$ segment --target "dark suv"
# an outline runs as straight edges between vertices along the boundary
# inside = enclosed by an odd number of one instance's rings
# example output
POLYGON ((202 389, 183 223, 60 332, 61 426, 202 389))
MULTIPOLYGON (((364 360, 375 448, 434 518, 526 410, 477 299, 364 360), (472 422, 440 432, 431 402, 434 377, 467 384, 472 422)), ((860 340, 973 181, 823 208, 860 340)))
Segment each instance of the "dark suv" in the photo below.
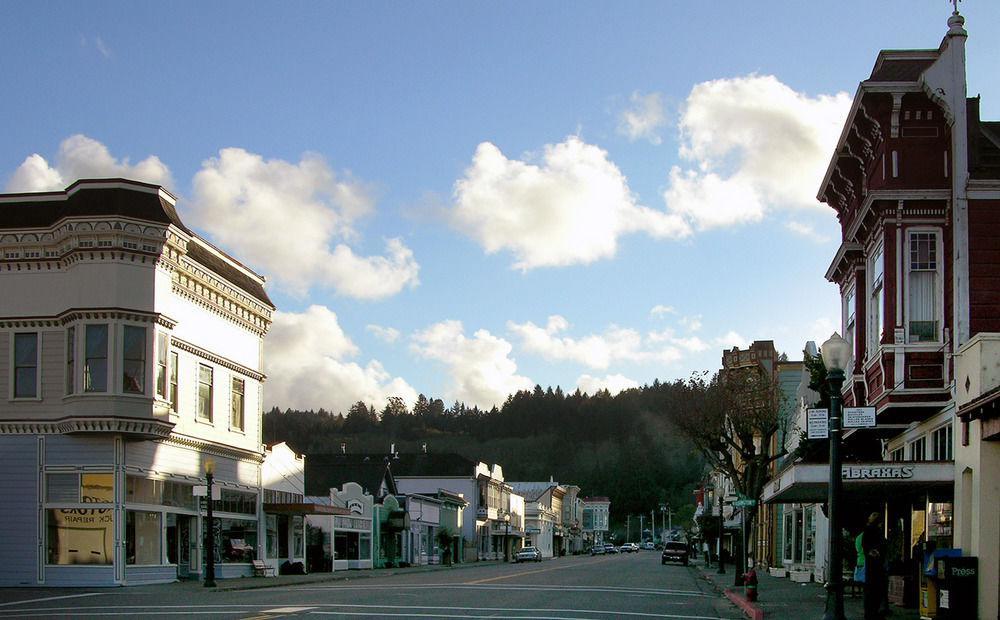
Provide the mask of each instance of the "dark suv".
POLYGON ((665 565, 669 561, 675 561, 680 562, 687 567, 688 563, 688 547, 685 542, 669 541, 663 544, 664 546, 661 557, 661 564, 665 565))

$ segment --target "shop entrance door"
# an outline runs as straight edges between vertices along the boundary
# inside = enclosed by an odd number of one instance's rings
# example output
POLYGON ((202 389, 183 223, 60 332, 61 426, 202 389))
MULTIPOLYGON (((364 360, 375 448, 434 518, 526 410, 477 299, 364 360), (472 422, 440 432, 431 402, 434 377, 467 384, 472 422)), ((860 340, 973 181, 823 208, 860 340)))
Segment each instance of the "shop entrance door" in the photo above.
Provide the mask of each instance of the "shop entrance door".
POLYGON ((166 546, 168 563, 177 565, 177 575, 179 579, 188 579, 191 575, 191 560, 192 556, 191 547, 191 527, 192 517, 185 515, 179 515, 167 513, 166 546))

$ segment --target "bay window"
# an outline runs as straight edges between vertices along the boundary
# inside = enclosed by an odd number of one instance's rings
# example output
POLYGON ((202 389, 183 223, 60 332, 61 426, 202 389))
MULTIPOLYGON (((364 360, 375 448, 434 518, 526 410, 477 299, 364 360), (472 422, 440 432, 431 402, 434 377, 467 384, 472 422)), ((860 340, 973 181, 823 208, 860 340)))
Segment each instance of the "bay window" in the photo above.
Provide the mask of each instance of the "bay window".
POLYGON ((168 398, 170 402, 171 411, 178 412, 178 367, 179 361, 177 352, 170 352, 169 357, 169 393, 168 398))
POLYGON ((86 326, 85 335, 85 392, 107 392, 108 359, 108 324, 91 324, 86 326))
POLYGON ((66 389, 65 391, 67 395, 73 394, 75 390, 75 327, 70 326, 67 330, 66 341, 66 389))
POLYGON ((14 338, 13 398, 36 398, 38 394, 38 354, 39 350, 38 343, 38 333, 15 333, 14 338))
POLYGON ((937 243, 938 237, 936 232, 911 232, 909 236, 908 291, 908 336, 910 342, 939 342, 940 308, 938 301, 939 264, 937 243))
POLYGON ((167 399, 167 384, 168 368, 167 364, 168 356, 167 334, 158 331, 157 335, 156 352, 157 367, 156 372, 156 395, 163 399, 167 399))
POLYGON ((145 394, 146 331, 145 327, 125 325, 124 330, 122 357, 122 389, 124 393, 145 394))
POLYGON ((866 357, 870 357, 876 354, 880 345, 882 337, 882 323, 884 319, 884 293, 883 289, 884 263, 883 248, 881 243, 872 254, 868 264, 868 281, 870 296, 868 307, 868 319, 866 329, 867 336, 866 343, 867 353, 866 357))
MULTIPOLYGON (((845 340, 851 344, 850 352, 851 350, 852 366, 855 355, 856 319, 856 292, 853 285, 845 295, 844 320, 843 332, 845 340)), ((850 368, 845 370, 850 373, 850 368)))

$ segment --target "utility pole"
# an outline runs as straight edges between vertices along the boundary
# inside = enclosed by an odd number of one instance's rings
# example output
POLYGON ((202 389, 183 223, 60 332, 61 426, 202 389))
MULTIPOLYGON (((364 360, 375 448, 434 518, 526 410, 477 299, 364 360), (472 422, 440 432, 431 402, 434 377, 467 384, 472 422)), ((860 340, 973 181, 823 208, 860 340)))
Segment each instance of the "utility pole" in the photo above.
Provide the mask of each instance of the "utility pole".
POLYGON ((642 540, 643 532, 643 524, 644 516, 645 515, 641 514, 639 515, 640 521, 640 532, 639 537, 640 541, 642 540))

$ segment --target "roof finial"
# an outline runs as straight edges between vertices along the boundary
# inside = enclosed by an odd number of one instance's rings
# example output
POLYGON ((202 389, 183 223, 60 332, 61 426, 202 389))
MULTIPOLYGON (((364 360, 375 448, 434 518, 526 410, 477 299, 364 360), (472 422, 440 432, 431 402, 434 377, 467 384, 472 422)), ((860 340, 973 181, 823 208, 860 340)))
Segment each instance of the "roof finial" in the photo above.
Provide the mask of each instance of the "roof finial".
POLYGON ((961 0, 948 0, 953 5, 954 9, 952 14, 947 21, 949 28, 948 35, 952 35, 967 36, 967 33, 964 29, 965 18, 961 16, 958 10, 958 5, 961 0))
POLYGON ((961 0, 948 0, 953 4, 954 8, 953 15, 958 15, 959 13, 958 9, 958 5, 961 0))

